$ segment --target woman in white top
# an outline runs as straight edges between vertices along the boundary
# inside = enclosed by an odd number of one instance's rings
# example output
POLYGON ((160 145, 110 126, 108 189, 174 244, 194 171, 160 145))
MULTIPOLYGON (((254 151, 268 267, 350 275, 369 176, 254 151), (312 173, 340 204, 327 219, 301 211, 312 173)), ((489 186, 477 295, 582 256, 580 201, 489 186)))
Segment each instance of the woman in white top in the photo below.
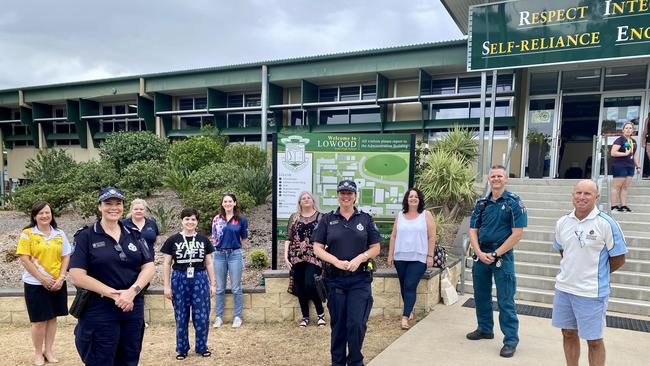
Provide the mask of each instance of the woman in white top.
POLYGON ((411 188, 404 196, 402 204, 403 208, 395 220, 391 235, 388 259, 388 265, 395 265, 399 279, 402 299, 404 304, 403 315, 401 321, 402 330, 410 327, 409 320, 413 318, 413 310, 416 300, 416 290, 420 279, 428 267, 432 267, 435 246, 436 234, 435 220, 430 212, 424 210, 424 195, 419 189, 411 188))

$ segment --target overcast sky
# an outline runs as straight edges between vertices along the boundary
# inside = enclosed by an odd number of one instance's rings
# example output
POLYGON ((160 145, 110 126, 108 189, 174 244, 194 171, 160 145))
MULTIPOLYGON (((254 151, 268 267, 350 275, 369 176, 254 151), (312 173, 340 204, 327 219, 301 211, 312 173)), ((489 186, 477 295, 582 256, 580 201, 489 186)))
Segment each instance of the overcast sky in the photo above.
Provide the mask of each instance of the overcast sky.
POLYGON ((439 0, 234 0, 157 0, 147 1, 129 0, 94 1, 68 0, 53 1, 21 0, 13 2, 0 13, 0 89, 129 75, 189 69, 368 49, 456 39, 463 37, 439 0))

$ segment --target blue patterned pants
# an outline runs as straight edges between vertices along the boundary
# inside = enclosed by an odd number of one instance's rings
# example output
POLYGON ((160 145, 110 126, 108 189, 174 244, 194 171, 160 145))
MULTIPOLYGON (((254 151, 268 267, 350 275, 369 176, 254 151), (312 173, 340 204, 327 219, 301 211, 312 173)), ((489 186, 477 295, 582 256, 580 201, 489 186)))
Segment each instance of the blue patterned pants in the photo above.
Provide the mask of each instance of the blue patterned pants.
POLYGON ((188 330, 190 311, 191 307, 192 320, 195 331, 195 349, 197 353, 201 354, 208 351, 207 345, 210 317, 210 290, 209 279, 206 271, 194 272, 194 278, 187 278, 186 272, 174 270, 172 274, 171 283, 173 298, 174 313, 176 324, 176 352, 179 354, 187 354, 190 349, 188 330))

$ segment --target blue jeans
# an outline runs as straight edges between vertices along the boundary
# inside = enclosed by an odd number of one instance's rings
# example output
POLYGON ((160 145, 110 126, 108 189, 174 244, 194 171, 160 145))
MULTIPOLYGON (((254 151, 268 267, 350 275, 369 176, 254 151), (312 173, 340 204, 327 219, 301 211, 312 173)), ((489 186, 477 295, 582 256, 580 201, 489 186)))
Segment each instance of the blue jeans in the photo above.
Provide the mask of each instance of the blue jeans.
POLYGON ((514 260, 514 255, 512 250, 501 256, 502 264, 500 268, 494 263, 487 265, 480 261, 474 262, 472 270, 472 276, 478 326, 478 330, 483 333, 493 333, 492 286, 492 277, 494 276, 497 292, 497 300, 499 311, 499 321, 500 327, 504 335, 504 339, 503 344, 516 347, 519 341, 518 334, 518 321, 514 297, 516 290, 516 284, 514 260))
POLYGON ((394 262, 397 272, 400 284, 401 295, 404 305, 403 312, 403 316, 409 317, 413 310, 416 300, 417 287, 422 276, 426 270, 426 264, 418 261, 404 261, 396 260, 394 262))
POLYGON ((227 274, 230 274, 230 285, 234 298, 234 316, 242 318, 243 300, 243 293, 241 287, 241 280, 243 268, 243 256, 242 249, 217 249, 215 252, 214 261, 216 284, 216 317, 223 317, 227 274))

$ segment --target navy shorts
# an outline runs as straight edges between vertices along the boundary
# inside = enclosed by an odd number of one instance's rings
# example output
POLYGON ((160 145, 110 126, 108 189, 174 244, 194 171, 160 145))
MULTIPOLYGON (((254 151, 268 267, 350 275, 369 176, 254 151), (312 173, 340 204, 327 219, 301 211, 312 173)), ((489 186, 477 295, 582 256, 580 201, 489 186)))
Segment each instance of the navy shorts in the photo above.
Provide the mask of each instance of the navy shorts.
POLYGON ((635 168, 632 166, 633 167, 625 166, 612 166, 612 174, 614 178, 621 177, 630 177, 634 176, 635 172, 635 168))

